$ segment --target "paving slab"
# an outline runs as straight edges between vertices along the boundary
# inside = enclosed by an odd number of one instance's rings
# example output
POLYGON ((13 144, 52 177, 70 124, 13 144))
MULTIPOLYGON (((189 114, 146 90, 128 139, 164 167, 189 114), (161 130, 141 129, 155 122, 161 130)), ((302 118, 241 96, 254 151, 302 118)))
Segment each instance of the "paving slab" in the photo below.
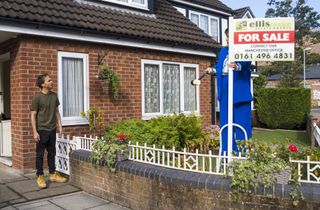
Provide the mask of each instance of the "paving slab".
POLYGON ((35 191, 23 193, 22 194, 26 199, 31 200, 40 199, 48 197, 50 197, 58 195, 66 194, 79 191, 79 189, 71 185, 68 185, 64 183, 64 184, 58 187, 51 187, 44 189, 39 190, 38 187, 35 191))
POLYGON ((17 199, 22 197, 10 189, 6 186, 4 185, 0 185, 0 203, 2 203, 12 200, 17 199))
MULTIPOLYGON (((37 187, 36 180, 37 179, 29 179, 27 180, 19 181, 12 183, 6 184, 15 191, 21 194, 23 194, 29 192, 39 191, 41 190, 37 187)), ((51 183, 47 181, 46 180, 47 184, 47 188, 46 189, 56 188, 58 187, 62 187, 68 185, 68 182, 64 183, 51 183)))
POLYGON ((12 182, 19 180, 23 180, 27 179, 27 178, 23 176, 23 174, 19 171, 3 164, 0 164, 0 184, 2 184, 12 182))
POLYGON ((1 208, 1 210, 15 210, 17 209, 11 206, 6 206, 8 207, 1 208))
POLYGON ((113 203, 109 203, 109 204, 104 205, 91 208, 87 209, 90 210, 130 210, 130 209, 123 207, 113 203))
POLYGON ((58 198, 50 199, 50 203, 51 202, 56 205, 62 207, 63 209, 72 210, 89 209, 95 207, 101 206, 109 203, 109 201, 104 200, 84 192, 74 194, 70 195, 66 195, 58 198))
POLYGON ((16 204, 24 202, 26 202, 28 201, 24 198, 18 198, 20 199, 10 200, 9 203, 12 204, 16 204))

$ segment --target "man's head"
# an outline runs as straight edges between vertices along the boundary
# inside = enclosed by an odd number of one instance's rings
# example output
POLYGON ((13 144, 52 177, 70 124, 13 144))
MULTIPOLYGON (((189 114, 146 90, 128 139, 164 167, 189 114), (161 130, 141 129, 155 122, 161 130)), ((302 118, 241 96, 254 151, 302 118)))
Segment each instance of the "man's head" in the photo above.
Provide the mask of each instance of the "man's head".
POLYGON ((227 27, 224 32, 226 36, 226 40, 228 46, 229 43, 229 30, 227 27))
POLYGON ((47 73, 44 74, 40 75, 39 75, 37 79, 37 82, 36 83, 39 88, 42 89, 44 88, 50 90, 52 89, 53 83, 51 79, 47 73))

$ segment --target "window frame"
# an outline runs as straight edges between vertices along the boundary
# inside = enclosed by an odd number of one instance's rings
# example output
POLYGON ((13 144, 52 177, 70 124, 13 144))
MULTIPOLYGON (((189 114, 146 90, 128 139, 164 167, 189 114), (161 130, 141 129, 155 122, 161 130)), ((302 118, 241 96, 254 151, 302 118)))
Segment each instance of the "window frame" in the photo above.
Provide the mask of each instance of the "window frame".
POLYGON ((148 0, 143 0, 145 1, 144 4, 140 4, 135 2, 132 0, 128 0, 128 2, 124 2, 115 0, 101 0, 105 2, 110 2, 116 4, 118 4, 131 7, 145 10, 149 10, 148 7, 148 0))
POLYGON ((209 22, 208 23, 209 30, 208 31, 209 33, 208 34, 211 38, 212 36, 212 31, 210 25, 211 27, 211 19, 213 19, 217 20, 218 33, 217 36, 218 40, 215 40, 220 43, 220 18, 215 16, 209 15, 202 13, 191 10, 189 12, 189 19, 191 22, 191 17, 192 13, 194 15, 198 15, 199 19, 198 17, 198 22, 197 26, 202 30, 204 30, 200 28, 200 19, 201 15, 203 16, 207 16, 209 22))
POLYGON ((200 77, 199 76, 199 65, 197 64, 186 63, 176 62, 162 61, 152 60, 142 59, 141 62, 141 81, 142 113, 142 119, 144 120, 148 120, 155 117, 163 116, 168 115, 173 115, 170 113, 171 114, 166 114, 164 113, 163 102, 164 98, 163 97, 163 65, 166 64, 170 64, 179 65, 180 79, 180 113, 183 113, 187 115, 194 113, 197 115, 200 115, 200 91, 199 86, 196 86, 196 110, 194 111, 184 111, 184 68, 186 67, 195 68, 196 70, 196 78, 200 77), (159 84, 160 92, 159 97, 160 97, 159 101, 160 105, 160 112, 150 113, 146 113, 145 110, 145 105, 144 74, 145 68, 143 67, 147 64, 154 65, 158 65, 159 67, 159 84))
POLYGON ((63 114, 63 101, 62 72, 62 59, 65 58, 71 58, 82 59, 83 61, 83 66, 84 98, 84 110, 82 111, 87 111, 89 108, 89 79, 88 81, 89 75, 88 54, 82 53, 69 52, 65 52, 59 51, 58 54, 58 96, 60 103, 59 107, 59 111, 61 116, 61 121, 63 126, 74 125, 84 125, 88 124, 88 120, 80 116, 80 112, 78 117, 64 117, 63 114))

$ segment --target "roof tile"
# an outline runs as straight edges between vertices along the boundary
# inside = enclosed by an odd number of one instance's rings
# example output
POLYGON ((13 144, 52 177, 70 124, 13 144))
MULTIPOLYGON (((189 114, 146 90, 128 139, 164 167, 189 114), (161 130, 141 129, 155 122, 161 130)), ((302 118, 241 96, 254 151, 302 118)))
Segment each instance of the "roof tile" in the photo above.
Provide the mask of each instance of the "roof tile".
MULTIPOLYGON (((87 30, 91 30, 128 36, 134 38, 139 38, 158 41, 173 42, 181 44, 197 46, 209 48, 219 47, 220 45, 198 28, 175 9, 165 0, 155 0, 155 15, 136 12, 130 12, 123 10, 96 6, 78 2, 73 0, 30 0, 26 1, 22 0, 2 0, 0 3, 0 17, 5 17, 10 19, 31 21, 36 23, 39 22, 59 26, 65 26, 87 30)), ((228 10, 228 8, 220 2, 218 5, 222 8, 228 10)), ((199 1, 210 1, 219 2, 218 0, 196 0, 199 1)))

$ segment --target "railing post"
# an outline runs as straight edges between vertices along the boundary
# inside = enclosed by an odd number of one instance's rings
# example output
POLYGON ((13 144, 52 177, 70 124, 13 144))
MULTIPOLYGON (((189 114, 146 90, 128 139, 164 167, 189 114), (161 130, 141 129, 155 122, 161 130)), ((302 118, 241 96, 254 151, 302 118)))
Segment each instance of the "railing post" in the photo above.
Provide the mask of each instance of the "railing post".
POLYGON ((311 138, 311 147, 315 147, 315 140, 316 142, 315 135, 316 129, 315 129, 317 125, 318 121, 318 118, 314 117, 312 119, 311 127, 310 125, 311 129, 311 136, 310 134, 311 138))
POLYGON ((309 183, 310 179, 310 175, 311 177, 310 172, 310 156, 307 156, 307 179, 309 183))

